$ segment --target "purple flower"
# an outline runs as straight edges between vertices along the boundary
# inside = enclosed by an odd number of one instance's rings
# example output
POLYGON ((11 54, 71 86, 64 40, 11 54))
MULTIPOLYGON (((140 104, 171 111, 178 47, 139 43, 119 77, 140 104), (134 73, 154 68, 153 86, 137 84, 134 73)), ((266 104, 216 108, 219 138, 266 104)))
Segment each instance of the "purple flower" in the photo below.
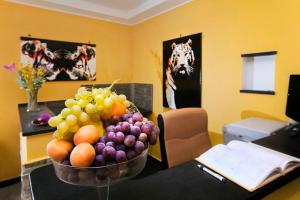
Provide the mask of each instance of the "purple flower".
POLYGON ((10 64, 7 64, 3 66, 4 69, 8 71, 12 71, 16 69, 16 64, 14 63, 10 64))

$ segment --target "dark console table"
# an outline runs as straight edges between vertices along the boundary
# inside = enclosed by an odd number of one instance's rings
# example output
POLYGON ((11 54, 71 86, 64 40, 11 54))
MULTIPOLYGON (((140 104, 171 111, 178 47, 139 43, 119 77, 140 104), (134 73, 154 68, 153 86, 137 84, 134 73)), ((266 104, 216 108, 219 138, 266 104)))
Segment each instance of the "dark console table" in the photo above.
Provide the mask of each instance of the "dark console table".
MULTIPOLYGON (((137 199, 150 200, 156 199, 157 200, 179 200, 218 199, 258 199, 263 197, 294 179, 300 176, 300 168, 297 169, 259 189, 251 193, 244 189, 229 181, 222 183, 208 174, 198 169, 196 161, 193 160, 188 162, 166 170, 162 170, 119 183, 111 187, 110 200, 126 199, 131 200, 137 199)), ((70 185, 64 183, 57 179, 54 173, 53 167, 50 165, 33 170, 30 175, 32 194, 35 200, 50 200, 54 199, 58 200, 69 199, 77 200, 82 199, 97 199, 97 194, 95 189, 70 185)), ((282 130, 274 135, 259 140, 254 143, 295 156, 300 158, 300 137, 291 138, 287 131, 282 130)))

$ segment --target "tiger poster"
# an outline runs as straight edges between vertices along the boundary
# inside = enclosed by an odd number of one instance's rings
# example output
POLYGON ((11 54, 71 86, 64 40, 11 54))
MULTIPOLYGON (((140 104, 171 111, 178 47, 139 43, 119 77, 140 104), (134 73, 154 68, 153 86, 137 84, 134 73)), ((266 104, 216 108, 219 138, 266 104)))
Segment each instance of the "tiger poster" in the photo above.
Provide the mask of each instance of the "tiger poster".
POLYGON ((170 40, 163 42, 163 106, 172 109, 190 107, 201 107, 201 39, 201 33, 191 35, 170 40))
POLYGON ((34 68, 41 66, 43 66, 47 69, 46 76, 46 81, 77 81, 88 80, 92 81, 96 80, 96 44, 89 44, 69 42, 42 39, 27 37, 21 37, 21 42, 20 46, 21 54, 21 64, 24 65, 28 65, 28 64, 34 68))

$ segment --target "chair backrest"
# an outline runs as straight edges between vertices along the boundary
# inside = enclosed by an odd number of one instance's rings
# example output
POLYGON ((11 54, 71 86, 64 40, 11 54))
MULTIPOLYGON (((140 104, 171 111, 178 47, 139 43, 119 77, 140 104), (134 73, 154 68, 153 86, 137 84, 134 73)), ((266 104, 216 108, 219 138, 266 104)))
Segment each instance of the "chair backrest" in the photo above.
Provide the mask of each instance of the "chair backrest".
POLYGON ((208 134, 208 119, 206 111, 202 108, 183 108, 165 112, 158 115, 158 125, 160 129, 160 144, 163 168, 167 168, 193 159, 197 157, 211 147, 211 143, 208 134))

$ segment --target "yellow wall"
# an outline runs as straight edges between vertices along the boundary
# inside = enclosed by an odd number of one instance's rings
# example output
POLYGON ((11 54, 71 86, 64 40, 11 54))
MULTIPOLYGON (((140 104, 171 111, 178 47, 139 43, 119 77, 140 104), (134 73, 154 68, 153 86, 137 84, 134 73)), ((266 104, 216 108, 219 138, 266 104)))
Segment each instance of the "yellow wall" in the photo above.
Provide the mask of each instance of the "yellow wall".
MULTIPOLYGON (((97 63, 98 83, 110 82, 121 77, 123 82, 131 82, 154 83, 153 119, 163 110, 162 103, 162 41, 177 37, 201 32, 203 33, 202 56, 203 83, 202 90, 202 105, 207 110, 209 117, 209 130, 220 138, 221 128, 226 123, 238 120, 244 116, 254 113, 264 114, 277 119, 286 120, 284 113, 285 109, 288 79, 288 75, 292 73, 300 73, 300 61, 298 57, 300 50, 300 29, 298 25, 300 1, 296 0, 255 0, 251 1, 229 0, 195 0, 190 3, 135 26, 131 27, 65 14, 3 2, 0 2, 0 64, 8 63, 19 60, 19 37, 30 34, 34 37, 38 37, 50 39, 83 42, 90 41, 97 44, 97 63), (242 67, 241 53, 246 53, 277 50, 275 89, 277 95, 240 94, 242 67)), ((26 101, 24 92, 19 90, 14 78, 7 72, 0 72, 0 88, 2 92, 2 98, 0 98, 0 125, 2 129, 0 136, 0 180, 18 176, 19 166, 19 125, 16 104, 26 101)), ((39 101, 61 99, 73 96, 76 89, 82 82, 56 82, 46 83, 40 91, 39 101)), ((299 198, 300 194, 293 194, 290 189, 299 187, 300 182, 297 180, 290 185, 269 198, 282 197, 284 192, 290 199, 299 198)), ((154 156, 159 157, 159 147, 151 149, 154 156)))
MULTIPOLYGON (((176 37, 202 32, 202 70, 203 74, 202 97, 202 106, 207 110, 209 118, 209 130, 220 137, 223 125, 240 119, 246 115, 258 113, 262 116, 270 116, 277 119, 286 120, 285 113, 286 98, 289 74, 294 73, 300 73, 300 61, 298 57, 300 50, 300 26, 297 25, 300 18, 300 0, 254 0, 250 1, 232 0, 195 0, 190 3, 133 27, 133 82, 150 82, 154 84, 154 113, 153 118, 163 111, 162 102, 162 42, 176 37), (242 60, 240 55, 244 53, 260 52, 278 50, 276 60, 275 95, 244 94, 240 93, 242 77, 242 60)), ((296 180, 292 186, 268 198, 299 199, 300 193, 293 193, 300 184, 300 179, 296 180)))
MULTIPOLYGON (((30 34, 34 37, 75 42, 86 42, 90 41, 97 45, 97 83, 109 83, 116 79, 121 78, 121 82, 130 82, 132 78, 131 70, 127 70, 131 67, 131 53, 132 49, 131 42, 132 28, 127 26, 56 12, 0 1, 0 66, 7 63, 16 62, 20 60, 19 40, 20 36, 26 36, 30 34)), ((20 175, 19 138, 19 118, 17 110, 17 104, 26 101, 25 93, 19 89, 14 76, 10 73, 0 69, 0 89, 1 93, 0 104, 0 125, 1 129, 0 134, 0 181, 16 177, 20 175)), ((63 99, 73 97, 76 90, 82 84, 87 84, 88 82, 48 82, 43 85, 39 92, 38 100, 41 101, 63 99)))

